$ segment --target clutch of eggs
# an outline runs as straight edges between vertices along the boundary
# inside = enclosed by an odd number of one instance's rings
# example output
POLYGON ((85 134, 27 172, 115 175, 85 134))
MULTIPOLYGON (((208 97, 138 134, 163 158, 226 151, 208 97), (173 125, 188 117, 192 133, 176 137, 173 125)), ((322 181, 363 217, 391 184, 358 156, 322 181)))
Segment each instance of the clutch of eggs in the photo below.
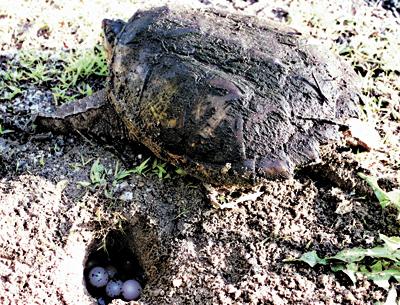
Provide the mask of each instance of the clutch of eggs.
POLYGON ((97 266, 90 270, 88 275, 89 283, 93 286, 97 288, 105 287, 106 294, 112 298, 116 298, 122 294, 123 298, 128 301, 140 299, 139 298, 141 294, 142 290, 141 284, 137 281, 133 279, 130 279, 124 282, 119 280, 111 279, 115 277, 117 272, 114 266, 108 266, 105 268, 97 266))

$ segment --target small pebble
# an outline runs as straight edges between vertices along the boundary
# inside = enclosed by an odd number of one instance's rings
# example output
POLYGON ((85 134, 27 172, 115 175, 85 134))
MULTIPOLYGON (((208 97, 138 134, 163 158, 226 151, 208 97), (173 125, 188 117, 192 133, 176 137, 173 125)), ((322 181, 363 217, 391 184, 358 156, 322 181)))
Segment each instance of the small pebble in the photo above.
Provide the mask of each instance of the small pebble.
POLYGON ((102 287, 106 286, 108 282, 109 276, 107 272, 104 268, 100 267, 95 267, 89 271, 89 283, 95 287, 102 287))
POLYGON ((174 279, 172 283, 174 287, 179 287, 181 286, 183 282, 182 279, 174 279))
POLYGON ((128 301, 135 300, 139 299, 142 289, 140 283, 135 280, 128 280, 124 282, 122 288, 122 294, 124 298, 128 301))
POLYGON ((115 281, 111 280, 112 281, 109 281, 106 287, 106 293, 109 297, 114 298, 121 294, 123 282, 118 280, 119 281, 115 281))
POLYGON ((127 192, 122 193, 122 194, 119 198, 120 200, 125 202, 129 202, 133 200, 133 193, 131 192, 125 191, 127 192))

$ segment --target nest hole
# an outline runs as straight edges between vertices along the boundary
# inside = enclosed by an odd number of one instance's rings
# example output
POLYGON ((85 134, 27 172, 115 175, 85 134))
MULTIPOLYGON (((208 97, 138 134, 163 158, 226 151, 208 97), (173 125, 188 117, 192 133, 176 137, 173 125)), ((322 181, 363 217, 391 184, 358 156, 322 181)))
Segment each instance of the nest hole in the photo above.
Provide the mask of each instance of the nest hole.
POLYGON ((87 290, 90 295, 96 299, 99 305, 104 305, 108 304, 114 299, 121 299, 124 301, 138 300, 147 281, 144 270, 139 261, 134 249, 130 246, 129 235, 123 232, 114 230, 109 232, 106 237, 100 240, 95 240, 89 249, 93 249, 88 254, 84 270, 84 277, 87 290))

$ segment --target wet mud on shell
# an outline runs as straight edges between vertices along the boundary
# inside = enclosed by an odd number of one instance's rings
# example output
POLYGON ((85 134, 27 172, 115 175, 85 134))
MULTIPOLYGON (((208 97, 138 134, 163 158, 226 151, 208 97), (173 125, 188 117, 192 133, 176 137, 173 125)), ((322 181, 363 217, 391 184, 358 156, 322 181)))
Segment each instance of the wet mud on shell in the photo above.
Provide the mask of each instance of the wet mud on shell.
POLYGON ((110 100, 116 111, 124 121, 131 137, 143 143, 159 157, 182 167, 191 174, 205 181, 217 184, 249 183, 261 177, 274 178, 286 178, 292 176, 294 170, 302 165, 319 159, 319 145, 338 139, 338 129, 348 117, 357 116, 357 106, 359 99, 354 73, 333 56, 329 57, 308 44, 305 38, 292 30, 273 24, 261 22, 254 18, 229 15, 212 11, 174 11, 164 7, 136 13, 117 36, 113 50, 110 68, 110 100))

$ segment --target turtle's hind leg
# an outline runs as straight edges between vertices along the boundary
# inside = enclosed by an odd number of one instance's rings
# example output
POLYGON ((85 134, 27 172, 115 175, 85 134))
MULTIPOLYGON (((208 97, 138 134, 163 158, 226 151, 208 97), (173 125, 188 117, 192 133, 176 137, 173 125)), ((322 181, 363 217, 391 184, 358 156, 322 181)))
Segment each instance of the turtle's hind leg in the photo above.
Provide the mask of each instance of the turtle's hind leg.
POLYGON ((109 146, 114 152, 118 152, 124 161, 128 161, 132 153, 130 147, 134 146, 135 141, 130 140, 128 133, 122 121, 112 107, 107 101, 107 96, 104 88, 90 96, 77 100, 73 102, 64 104, 51 113, 41 113, 36 116, 34 122, 39 130, 48 130, 57 133, 67 134, 78 133, 92 139, 99 141, 103 144, 110 144, 109 146), (128 143, 133 145, 126 145, 128 143))

